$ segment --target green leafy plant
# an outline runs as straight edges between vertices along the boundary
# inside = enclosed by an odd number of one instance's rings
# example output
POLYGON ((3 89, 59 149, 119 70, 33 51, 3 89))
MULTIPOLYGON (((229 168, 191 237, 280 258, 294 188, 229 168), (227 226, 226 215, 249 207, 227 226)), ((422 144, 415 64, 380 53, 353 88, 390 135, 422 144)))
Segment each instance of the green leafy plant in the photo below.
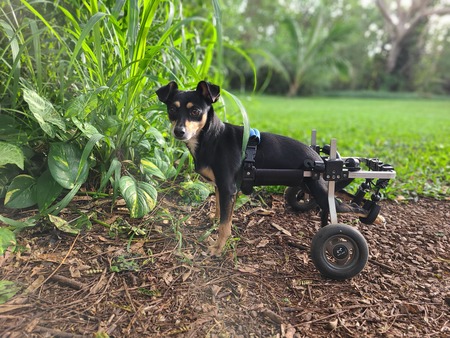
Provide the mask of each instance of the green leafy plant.
MULTIPOLYGON (((34 139, 45 151, 39 171, 31 172, 25 168, 26 173, 4 182, 2 187, 5 192, 5 205, 12 208, 24 208, 38 203, 41 213, 57 213, 66 203, 51 207, 52 203, 65 188, 72 197, 94 172, 101 177, 100 191, 112 185, 115 197, 120 192, 125 199, 133 217, 141 217, 154 207, 157 195, 155 187, 156 179, 170 179, 177 173, 160 148, 166 148, 179 153, 159 131, 166 126, 160 117, 160 108, 151 98, 149 91, 170 73, 185 79, 190 76, 196 80, 206 77, 211 63, 212 50, 207 49, 209 56, 202 52, 186 54, 198 37, 212 47, 216 40, 216 32, 213 24, 206 18, 175 16, 174 3, 154 0, 141 2, 129 1, 118 3, 112 9, 101 1, 80 2, 80 7, 65 1, 55 8, 60 18, 41 10, 42 3, 23 0, 21 9, 29 13, 27 21, 16 21, 13 5, 10 1, 10 13, 2 9, 3 18, 1 26, 10 39, 6 44, 11 52, 2 54, 2 60, 9 61, 2 72, 9 72, 7 85, 1 88, 3 95, 10 94, 10 106, 2 116, 10 126, 4 142, 0 142, 0 170, 7 172, 6 164, 13 164, 24 170, 24 151, 20 148, 27 147, 31 154, 30 162, 38 151, 30 139, 34 139), (37 51, 43 52, 43 46, 60 48, 57 64, 65 66, 60 77, 36 63, 37 51), (59 94, 56 98, 50 94, 40 80, 45 72, 54 76, 52 86, 59 84, 59 94), (20 80, 24 72, 19 59, 25 59, 26 70, 33 74, 36 69, 39 76, 20 80), (13 138, 24 124, 29 128, 21 133, 20 142, 13 138), (206 26, 204 38, 195 25, 206 26), (37 35, 42 32, 51 40, 47 43, 37 35), (16 109, 22 113, 23 121, 14 117, 16 109), (140 160, 141 152, 152 155, 140 160), (91 142, 90 152, 82 151, 91 142), (182 36, 189 29, 195 33, 182 36), (44 192, 42 186, 52 187, 44 192), (200 63, 203 57, 210 61, 200 63), (58 102, 57 109, 51 101, 58 102), (16 48, 23 43, 25 48, 16 48)), ((48 54, 40 58, 49 59, 48 54)))
POLYGON ((16 240, 14 234, 11 230, 4 228, 0 228, 0 255, 4 254, 8 248, 15 248, 16 244, 16 240))
POLYGON ((0 304, 4 304, 5 303, 11 298, 19 291, 21 290, 21 287, 19 286, 15 283, 11 281, 4 280, 0 280, 0 304))
POLYGON ((171 78, 189 88, 205 78, 220 84, 222 63, 221 18, 219 2, 212 0, 212 10, 205 15, 189 7, 185 10, 180 0, 169 1, 155 0, 128 0, 115 3, 97 0, 64 0, 55 4, 42 1, 6 0, 0 7, 0 73, 6 80, 0 84, 0 198, 4 198, 4 206, 11 208, 25 208, 37 205, 39 213, 30 221, 20 222, 5 218, 0 221, 8 225, 8 231, 16 231, 36 223, 36 219, 43 218, 53 225, 71 232, 72 226, 56 216, 70 203, 83 186, 94 196, 111 196, 114 201, 120 196, 124 199, 132 217, 142 217, 155 207, 160 183, 175 179, 186 166, 192 170, 186 150, 168 136, 168 122, 162 105, 156 100, 155 89, 171 78), (214 55, 218 63, 213 67, 214 55))

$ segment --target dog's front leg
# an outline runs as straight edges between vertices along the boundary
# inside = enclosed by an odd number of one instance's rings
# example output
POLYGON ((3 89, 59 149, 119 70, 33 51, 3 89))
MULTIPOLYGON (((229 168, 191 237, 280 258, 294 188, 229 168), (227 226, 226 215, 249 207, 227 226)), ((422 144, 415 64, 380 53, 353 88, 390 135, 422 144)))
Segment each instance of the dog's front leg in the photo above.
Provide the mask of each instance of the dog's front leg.
POLYGON ((208 249, 212 255, 218 256, 221 254, 224 247, 228 239, 231 235, 232 219, 233 211, 235 203, 236 196, 236 192, 231 192, 230 189, 225 189, 218 187, 218 194, 216 194, 216 199, 218 195, 219 197, 218 203, 220 214, 220 223, 218 233, 218 238, 216 242, 208 249))
POLYGON ((219 190, 216 185, 215 190, 215 209, 216 207, 215 214, 215 218, 216 220, 220 220, 220 195, 219 190))

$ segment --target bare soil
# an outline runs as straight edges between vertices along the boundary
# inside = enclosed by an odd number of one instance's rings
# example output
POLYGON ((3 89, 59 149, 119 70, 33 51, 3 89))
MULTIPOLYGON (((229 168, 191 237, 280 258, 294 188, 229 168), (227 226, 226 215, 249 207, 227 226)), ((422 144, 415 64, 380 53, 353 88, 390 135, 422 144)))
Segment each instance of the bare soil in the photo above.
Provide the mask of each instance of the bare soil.
MULTIPOLYGON (((165 197, 151 216, 140 220, 129 220, 124 211, 117 207, 111 214, 109 201, 77 200, 74 208, 65 210, 61 217, 69 220, 78 217, 77 210, 87 214, 95 211, 98 218, 111 226, 95 224, 91 230, 72 236, 44 225, 19 234, 20 251, 0 257, 0 278, 18 283, 23 288, 16 296, 0 307, 0 337, 9 337, 100 337, 404 337, 450 337, 450 202, 427 199, 407 203, 381 202, 382 211, 387 223, 381 226, 365 225, 349 216, 340 217, 341 222, 353 225, 365 236, 370 248, 369 261, 362 273, 350 280, 338 281, 323 278, 310 260, 309 249, 312 236, 320 229, 320 219, 315 211, 297 214, 285 208, 283 196, 265 196, 266 206, 247 204, 235 213, 233 239, 223 257, 211 258, 207 253, 208 239, 203 239, 212 225, 209 216, 214 207, 214 197, 199 207, 177 206, 176 202, 165 197), (146 230, 146 235, 131 237, 132 225, 146 230), (128 234, 119 233, 120 228, 128 229, 128 234)), ((16 218, 26 217, 28 211, 12 214, 16 218)))

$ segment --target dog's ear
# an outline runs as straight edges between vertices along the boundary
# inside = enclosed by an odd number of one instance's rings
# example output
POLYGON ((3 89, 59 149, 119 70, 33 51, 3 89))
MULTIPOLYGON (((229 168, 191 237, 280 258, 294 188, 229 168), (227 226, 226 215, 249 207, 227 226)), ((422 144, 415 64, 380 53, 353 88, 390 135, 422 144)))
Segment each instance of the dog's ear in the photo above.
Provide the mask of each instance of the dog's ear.
POLYGON ((160 101, 164 103, 168 103, 178 89, 176 82, 172 81, 171 82, 167 84, 167 85, 160 88, 156 91, 156 93, 160 101))
POLYGON ((211 103, 215 102, 219 99, 220 95, 220 87, 216 85, 209 83, 205 81, 202 81, 198 83, 196 91, 211 103))

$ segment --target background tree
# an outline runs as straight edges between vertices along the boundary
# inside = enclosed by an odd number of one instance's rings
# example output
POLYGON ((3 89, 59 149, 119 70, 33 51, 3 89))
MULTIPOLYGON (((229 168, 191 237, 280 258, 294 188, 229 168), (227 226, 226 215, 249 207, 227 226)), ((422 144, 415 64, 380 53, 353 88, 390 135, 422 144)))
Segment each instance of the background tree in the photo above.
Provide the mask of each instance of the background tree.
POLYGON ((419 62, 423 51, 425 41, 422 37, 426 32, 430 17, 433 15, 443 15, 450 14, 450 6, 446 6, 431 0, 412 0, 407 2, 399 0, 386 2, 386 0, 377 0, 376 4, 380 11, 383 17, 385 25, 385 31, 388 37, 388 43, 385 45, 387 54, 386 59, 386 73, 397 79, 391 84, 390 89, 396 90, 401 89, 413 89, 412 78, 413 66, 419 62))
POLYGON ((352 30, 352 26, 340 18, 334 19, 330 18, 330 13, 326 13, 324 7, 318 7, 316 11, 306 19, 302 26, 295 18, 289 17, 284 20, 287 30, 285 41, 282 43, 290 46, 289 51, 280 57, 281 70, 289 84, 288 96, 295 96, 304 84, 309 84, 310 86, 323 85, 330 81, 335 75, 348 75, 350 70, 350 65, 338 52, 348 39, 352 30))
POLYGON ((429 1, 380 0, 380 4, 390 19, 389 25, 375 2, 355 0, 345 2, 324 0, 320 1, 266 0, 245 1, 223 0, 223 23, 224 45, 224 63, 227 69, 224 78, 231 87, 252 90, 254 83, 254 70, 257 69, 257 88, 274 94, 315 93, 325 90, 343 90, 348 89, 367 90, 401 90, 412 91, 426 89, 435 92, 445 92, 445 74, 449 73, 444 59, 449 44, 446 37, 448 26, 441 25, 438 32, 433 28, 436 18, 445 14, 450 4, 449 0, 429 1), (250 60, 241 56, 243 50, 252 56, 250 60), (387 66, 392 60, 396 61, 394 66, 387 66), (327 44, 315 43, 321 39, 327 44))
MULTIPOLYGON (((345 4, 329 1, 276 1, 258 0, 258 6, 254 3, 242 2, 233 4, 235 0, 228 0, 230 5, 225 7, 225 11, 229 11, 225 16, 230 19, 224 21, 224 32, 231 40, 252 55, 253 68, 258 69, 258 80, 260 88, 266 88, 271 92, 292 96, 303 90, 313 91, 327 86, 337 77, 348 76, 350 72, 349 64, 340 52, 344 46, 348 44, 353 31, 355 21, 347 16, 346 11, 353 7, 349 3, 345 4)), ((226 59, 231 60, 228 64, 232 84, 245 81, 248 83, 254 80, 247 75, 253 73, 249 71, 248 63, 241 59, 235 54, 228 54, 226 59)))

